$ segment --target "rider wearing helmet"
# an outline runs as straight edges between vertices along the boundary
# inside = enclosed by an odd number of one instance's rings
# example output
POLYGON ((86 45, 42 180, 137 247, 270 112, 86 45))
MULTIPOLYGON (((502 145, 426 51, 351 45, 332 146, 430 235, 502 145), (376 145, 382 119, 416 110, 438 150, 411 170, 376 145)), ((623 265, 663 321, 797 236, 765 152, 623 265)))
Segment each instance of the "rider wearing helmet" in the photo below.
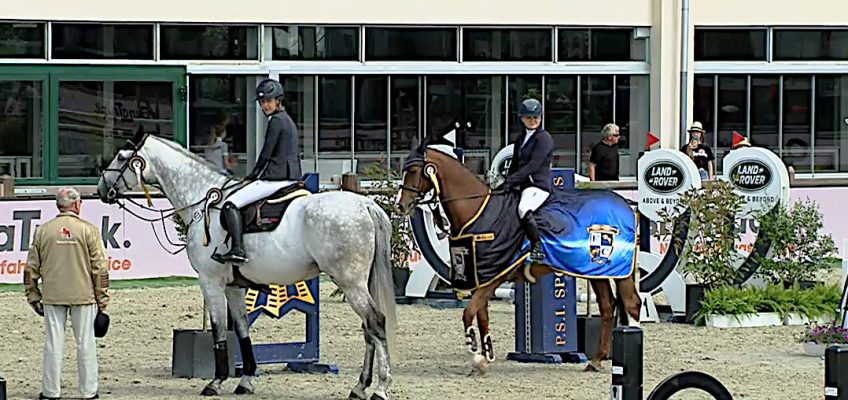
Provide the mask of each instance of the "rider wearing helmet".
POLYGON ((232 240, 229 252, 223 255, 213 254, 212 258, 221 263, 244 262, 248 261, 243 244, 243 229, 239 208, 271 195, 281 189, 297 182, 302 176, 298 154, 298 135, 296 126, 281 104, 284 94, 282 85, 275 79, 265 79, 256 87, 256 98, 268 120, 263 146, 253 170, 245 179, 253 181, 230 196, 224 204, 222 208, 232 240))
POLYGON ((544 256, 541 248, 539 230, 533 213, 547 200, 551 191, 551 164, 554 145, 552 138, 548 132, 541 128, 542 106, 540 102, 532 98, 525 100, 521 103, 519 115, 524 125, 522 132, 513 143, 514 147, 512 160, 502 188, 506 190, 521 190, 521 197, 518 207, 518 213, 524 230, 531 243, 530 261, 535 262, 541 262, 544 256))

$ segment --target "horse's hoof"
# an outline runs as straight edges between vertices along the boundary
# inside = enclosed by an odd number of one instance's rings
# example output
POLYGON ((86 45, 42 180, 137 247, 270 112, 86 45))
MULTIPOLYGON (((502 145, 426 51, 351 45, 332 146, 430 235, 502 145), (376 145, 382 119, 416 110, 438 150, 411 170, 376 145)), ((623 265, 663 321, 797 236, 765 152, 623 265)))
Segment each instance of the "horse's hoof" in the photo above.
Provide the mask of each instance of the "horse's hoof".
POLYGON ((355 389, 351 391, 349 396, 349 400, 366 400, 366 395, 363 390, 363 392, 359 392, 355 389))
POLYGON ((219 394, 218 391, 208 386, 206 387, 205 387, 201 393, 201 396, 208 396, 206 397, 212 396, 216 396, 219 394))
POLYGON ((370 400, 387 400, 387 398, 379 395, 377 393, 373 393, 371 397, 370 396, 370 400))
POLYGON ((598 365, 595 365, 595 364, 591 362, 587 364, 584 370, 586 372, 599 372, 602 370, 602 366, 598 365))
POLYGON ((472 361, 472 365, 474 369, 482 375, 488 371, 490 364, 483 355, 479 354, 475 354, 472 361))
POLYGON ((254 394, 254 390, 240 385, 238 386, 237 386, 234 392, 235 395, 239 395, 254 394))

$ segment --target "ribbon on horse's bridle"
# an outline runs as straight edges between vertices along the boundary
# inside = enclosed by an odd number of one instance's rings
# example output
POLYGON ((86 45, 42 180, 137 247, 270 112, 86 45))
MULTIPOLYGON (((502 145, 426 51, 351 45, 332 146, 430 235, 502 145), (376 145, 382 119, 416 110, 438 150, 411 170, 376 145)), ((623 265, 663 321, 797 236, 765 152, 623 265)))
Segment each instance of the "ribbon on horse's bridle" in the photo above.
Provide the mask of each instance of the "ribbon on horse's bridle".
MULTIPOLYGON (((183 207, 177 208, 159 209, 153 208, 152 198, 146 184, 154 187, 164 194, 164 189, 156 183, 147 181, 142 174, 148 162, 137 153, 148 136, 146 133, 137 145, 128 139, 127 143, 131 146, 132 153, 125 164, 118 168, 105 168, 101 173, 101 179, 109 172, 117 172, 119 177, 108 188, 107 196, 113 197, 120 208, 138 219, 150 223, 157 241, 164 250, 173 255, 185 250, 186 244, 175 243, 169 236, 164 221, 182 211, 199 205, 203 202, 204 206, 203 218, 204 222, 204 246, 208 246, 210 238, 209 223, 209 209, 222 201, 224 197, 223 192, 244 183, 229 177, 222 187, 210 189, 204 198, 183 207), (130 186, 124 175, 128 168, 132 168, 137 178, 137 182, 144 192, 148 205, 144 206, 127 196, 122 196, 117 187, 119 179, 129 190, 130 186), (144 210, 158 212, 160 217, 152 219, 139 215, 124 205, 120 200, 122 198, 144 210), (172 246, 180 247, 178 251, 170 251, 164 246, 156 231, 154 223, 161 222, 166 239, 172 246)), ((186 224, 187 231, 198 218, 193 216, 186 224)))

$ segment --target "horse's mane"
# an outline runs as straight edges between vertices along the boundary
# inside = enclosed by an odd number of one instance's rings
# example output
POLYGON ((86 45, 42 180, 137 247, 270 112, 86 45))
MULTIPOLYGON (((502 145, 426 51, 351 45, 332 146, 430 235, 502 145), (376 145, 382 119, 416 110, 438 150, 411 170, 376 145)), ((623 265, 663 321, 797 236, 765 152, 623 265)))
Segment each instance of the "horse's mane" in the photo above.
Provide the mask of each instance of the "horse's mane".
POLYGON ((466 171, 484 186, 488 187, 488 184, 480 178, 463 164, 459 161, 458 157, 454 151, 452 146, 444 144, 432 144, 427 146, 427 150, 432 150, 441 154, 443 154, 454 160, 460 167, 466 171))
POLYGON ((154 138, 159 142, 163 144, 193 160, 207 167, 212 171, 221 175, 225 175, 219 171, 218 172, 217 166, 212 163, 204 158, 186 149, 177 143, 154 135, 148 135, 147 140, 154 138))

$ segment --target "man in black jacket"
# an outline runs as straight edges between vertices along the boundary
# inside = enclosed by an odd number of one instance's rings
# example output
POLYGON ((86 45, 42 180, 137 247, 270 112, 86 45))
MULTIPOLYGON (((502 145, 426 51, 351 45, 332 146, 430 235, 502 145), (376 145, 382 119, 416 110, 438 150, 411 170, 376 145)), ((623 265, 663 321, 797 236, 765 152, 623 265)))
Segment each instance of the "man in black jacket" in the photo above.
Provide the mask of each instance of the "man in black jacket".
POLYGON ((229 253, 221 255, 216 253, 211 257, 220 263, 243 263, 248 261, 243 245, 241 216, 239 208, 271 195, 284 187, 294 184, 302 176, 298 154, 298 134, 295 124, 282 106, 284 94, 282 85, 274 79, 265 79, 256 87, 256 98, 268 119, 263 147, 253 170, 245 179, 253 181, 230 196, 224 204, 222 210, 226 219, 232 240, 229 253))
POLYGON ((539 231, 533 214, 549 197, 551 190, 551 164, 554 145, 552 138, 548 132, 541 128, 542 106, 540 102, 534 99, 527 99, 521 103, 519 114, 525 127, 524 131, 513 141, 514 149, 512 160, 502 188, 506 190, 521 190, 521 199, 518 206, 518 213, 527 236, 531 243, 530 261, 535 262, 541 262, 545 256, 541 248, 539 231))

